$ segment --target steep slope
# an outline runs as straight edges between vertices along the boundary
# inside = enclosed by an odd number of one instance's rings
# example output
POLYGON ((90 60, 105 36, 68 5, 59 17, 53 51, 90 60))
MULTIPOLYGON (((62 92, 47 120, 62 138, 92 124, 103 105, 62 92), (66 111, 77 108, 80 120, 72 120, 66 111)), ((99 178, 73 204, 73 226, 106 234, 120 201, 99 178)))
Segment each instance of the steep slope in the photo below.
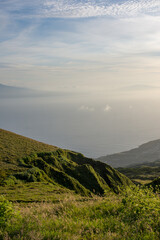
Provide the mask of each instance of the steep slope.
POLYGON ((128 178, 106 164, 87 158, 81 154, 72 151, 60 149, 41 143, 35 141, 3 130, 1 130, 0 161, 1 162, 0 177, 1 184, 12 185, 21 183, 22 185, 29 182, 47 182, 51 184, 69 189, 86 196, 92 193, 103 195, 105 192, 110 191, 119 192, 120 190, 133 183, 128 178))
POLYGON ((155 160, 160 159, 160 140, 154 140, 156 141, 152 141, 139 146, 138 148, 133 149, 129 151, 119 153, 101 157, 96 160, 98 160, 106 163, 112 166, 113 167, 125 167, 130 165, 139 164, 143 163, 157 161, 155 160))
POLYGON ((82 154, 67 150, 58 149, 57 151, 45 153, 38 153, 24 158, 19 160, 19 167, 22 167, 23 169, 15 171, 12 173, 10 172, 7 177, 3 182, 7 184, 11 181, 17 183, 20 179, 23 183, 30 182, 37 182, 46 181, 57 185, 57 184, 66 188, 74 191, 83 195, 90 195, 92 191, 92 193, 103 195, 106 191, 110 191, 119 192, 123 188, 133 183, 126 177, 120 173, 116 170, 105 164, 85 157, 82 154))
POLYGON ((0 130, 0 163, 4 162, 5 163, 14 163, 17 159, 22 158, 33 153, 38 152, 49 151, 53 151, 57 149, 57 147, 42 143, 26 137, 1 129, 0 130))

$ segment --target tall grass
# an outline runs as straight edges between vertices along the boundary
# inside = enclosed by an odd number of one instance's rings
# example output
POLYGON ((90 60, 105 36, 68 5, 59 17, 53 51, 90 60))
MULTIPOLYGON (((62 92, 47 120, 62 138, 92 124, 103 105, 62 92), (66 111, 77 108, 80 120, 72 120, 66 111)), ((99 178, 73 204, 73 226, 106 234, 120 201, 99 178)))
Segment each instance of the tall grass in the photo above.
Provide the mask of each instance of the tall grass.
POLYGON ((99 197, 87 198, 70 196, 56 203, 48 203, 44 202, 40 203, 31 203, 26 205, 18 204, 14 205, 15 211, 20 209, 21 219, 13 217, 8 220, 10 224, 3 229, 1 227, 1 239, 26 240, 72 240, 87 240, 94 239, 101 240, 105 239, 110 240, 156 240, 160 239, 160 200, 158 194, 154 194, 150 189, 140 189, 138 186, 131 189, 127 189, 123 194, 116 195, 112 193, 105 197, 99 197))

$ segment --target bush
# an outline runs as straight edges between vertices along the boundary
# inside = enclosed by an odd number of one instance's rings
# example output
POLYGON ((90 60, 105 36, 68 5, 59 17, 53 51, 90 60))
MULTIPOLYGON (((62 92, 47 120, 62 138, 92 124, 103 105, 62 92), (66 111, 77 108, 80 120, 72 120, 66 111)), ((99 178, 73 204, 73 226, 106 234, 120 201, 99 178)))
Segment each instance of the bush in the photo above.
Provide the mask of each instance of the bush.
POLYGON ((159 198, 153 193, 152 189, 146 188, 141 188, 137 186, 133 186, 135 187, 126 190, 122 199, 122 205, 121 210, 124 222, 128 222, 132 223, 136 221, 141 221, 145 223, 147 220, 147 223, 152 225, 158 221, 160 212, 159 198))
POLYGON ((2 169, 0 171, 0 183, 4 182, 3 181, 6 177, 6 171, 2 169))
POLYGON ((15 214, 14 210, 13 209, 12 203, 7 200, 2 196, 0 198, 0 228, 6 228, 6 225, 7 227, 9 221, 15 214))

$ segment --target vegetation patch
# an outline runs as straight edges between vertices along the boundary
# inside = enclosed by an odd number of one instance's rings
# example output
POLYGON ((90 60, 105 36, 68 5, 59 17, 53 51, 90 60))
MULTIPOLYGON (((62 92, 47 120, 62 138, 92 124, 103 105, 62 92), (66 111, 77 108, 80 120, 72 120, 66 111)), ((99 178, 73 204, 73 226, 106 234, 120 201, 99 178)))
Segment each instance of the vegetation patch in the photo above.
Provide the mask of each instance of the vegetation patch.
POLYGON ((124 188, 132 184, 132 182, 126 177, 106 164, 84 157, 82 154, 77 153, 67 150, 59 149, 53 152, 49 152, 35 153, 31 155, 17 161, 19 163, 19 167, 23 168, 23 171, 18 171, 11 174, 1 183, 4 185, 9 185, 14 183, 18 184, 20 180, 22 183, 31 182, 47 182, 67 188, 73 190, 77 193, 85 196, 89 196, 93 193, 103 195, 109 191, 120 192, 124 188))
POLYGON ((124 188, 132 183, 129 179, 109 166, 105 164, 86 157, 79 153, 67 150, 60 149, 16 134, 0 129, 0 184, 3 185, 10 186, 20 184, 25 184, 31 182, 45 182, 72 190, 79 194, 86 196, 91 196, 92 193, 103 195, 108 191, 120 192, 124 188))
POLYGON ((21 182, 21 183, 10 185, 0 186, 0 191, 1 195, 5 197, 8 200, 14 202, 28 203, 29 202, 40 202, 44 201, 55 202, 59 201, 59 200, 69 196, 72 195, 74 196, 74 192, 67 189, 68 188, 61 187, 57 185, 53 185, 52 183, 44 182, 35 182, 25 183, 25 184, 21 182))
POLYGON ((4 162, 4 167, 7 163, 9 164, 14 163, 19 159, 37 152, 48 151, 53 151, 57 149, 57 147, 42 143, 26 137, 1 129, 0 130, 0 161, 4 162))
POLYGON ((145 185, 148 187, 152 188, 154 192, 156 192, 160 190, 160 177, 153 180, 153 181, 145 185))
POLYGON ((115 240, 138 240, 136 239, 145 240, 156 240, 160 239, 160 221, 159 217, 160 211, 160 198, 149 189, 142 189, 138 187, 134 187, 133 189, 128 189, 123 193, 117 195, 113 193, 109 193, 106 197, 83 198, 77 195, 70 195, 70 197, 66 197, 55 203, 50 202, 34 203, 30 203, 26 205, 18 204, 14 204, 14 208, 20 211, 21 216, 21 220, 16 219, 13 217, 9 220, 11 224, 1 229, 1 239, 9 239, 18 240, 22 239, 33 240, 51 240, 53 239, 58 240, 62 239, 67 240, 73 239, 80 240, 96 240, 100 239, 115 240))
POLYGON ((149 163, 138 164, 133 166, 134 167, 122 168, 117 168, 117 170, 121 172, 121 173, 125 175, 129 178, 135 181, 143 184, 151 182, 155 179, 159 177, 160 177, 160 160, 159 160, 149 163))

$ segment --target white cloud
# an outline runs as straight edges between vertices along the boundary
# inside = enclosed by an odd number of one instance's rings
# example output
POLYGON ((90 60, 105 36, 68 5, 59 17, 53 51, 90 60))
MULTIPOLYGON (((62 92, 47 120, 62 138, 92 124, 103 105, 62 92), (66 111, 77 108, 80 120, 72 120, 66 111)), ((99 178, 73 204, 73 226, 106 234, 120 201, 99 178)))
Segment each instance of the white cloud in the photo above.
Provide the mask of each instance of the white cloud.
POLYGON ((111 1, 107 0, 92 1, 88 0, 79 1, 71 0, 70 1, 64 0, 48 0, 44 2, 45 10, 45 16, 48 17, 69 17, 69 18, 73 17, 73 18, 100 16, 119 16, 123 17, 128 16, 134 16, 140 14, 159 14, 160 8, 160 4, 159 0, 135 0, 116 2, 115 1, 111 3, 111 1))
MULTIPOLYGON (((107 1, 94 0, 90 1, 84 0, 57 1, 53 0, 30 0, 26 1, 14 0, 0 1, 0 12, 4 13, 0 17, 1 21, 0 32, 1 37, 0 46, 1 57, 0 66, 0 81, 9 81, 13 79, 19 83, 23 82, 28 86, 32 83, 34 87, 39 86, 42 88, 48 85, 58 89, 65 85, 70 90, 74 85, 78 85, 80 90, 86 90, 94 93, 104 91, 104 95, 116 88, 126 86, 133 84, 150 85, 159 83, 160 63, 160 32, 159 28, 160 22, 160 16, 147 16, 143 14, 137 17, 136 13, 145 13, 149 14, 159 9, 160 1, 154 0, 121 0, 107 1), (113 18, 105 17, 81 19, 75 20, 60 19, 56 20, 51 18, 60 17, 66 18, 94 16, 127 16, 123 18, 113 18), (15 16, 20 18, 34 16, 38 19, 31 19, 22 21, 15 20, 15 16), (49 19, 39 19, 38 18, 52 17, 49 19), (36 84, 39 82, 43 84, 36 84)), ((112 92, 111 96, 115 95, 118 96, 117 92, 112 92)), ((84 105, 82 109, 90 110, 84 105)))
POLYGON ((84 111, 91 112, 95 111, 95 108, 91 106, 89 106, 81 105, 79 108, 80 111, 84 111))
POLYGON ((160 11, 160 0, 125 0, 121 1, 117 0, 118 1, 102 0, 69 0, 71 1, 65 0, 29 0, 25 1, 17 0, 5 0, 0 3, 0 8, 6 11, 14 11, 13 14, 19 17, 19 12, 22 12, 21 15, 22 16, 48 18, 62 18, 81 18, 85 17, 106 16, 110 16, 114 17, 118 16, 122 17, 139 15, 140 14, 159 15, 160 11), (18 14, 15 12, 18 11, 18 14), (25 11, 21 10, 25 9, 25 11))
POLYGON ((104 109, 104 112, 108 112, 112 110, 110 109, 112 109, 110 105, 107 104, 104 109))

